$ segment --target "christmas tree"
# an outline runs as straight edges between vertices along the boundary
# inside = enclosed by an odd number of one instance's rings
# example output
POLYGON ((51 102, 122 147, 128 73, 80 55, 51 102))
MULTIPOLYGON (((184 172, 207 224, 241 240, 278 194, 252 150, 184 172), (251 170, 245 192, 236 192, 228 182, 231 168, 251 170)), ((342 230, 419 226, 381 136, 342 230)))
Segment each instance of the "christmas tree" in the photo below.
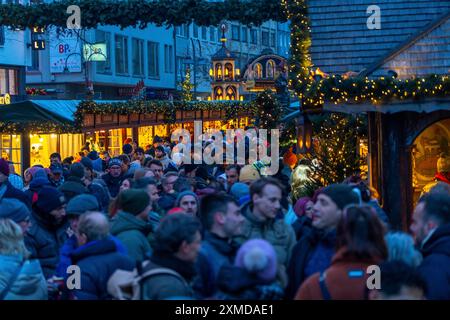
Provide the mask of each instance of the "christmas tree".
POLYGON ((185 101, 192 101, 193 99, 193 95, 191 91, 194 89, 194 85, 191 82, 190 68, 187 68, 186 71, 185 78, 180 84, 182 92, 182 100, 185 101))
POLYGON ((366 159, 361 159, 359 153, 359 139, 366 134, 366 124, 364 116, 354 116, 336 113, 327 113, 320 116, 312 117, 313 129, 313 135, 315 139, 312 153, 305 155, 305 163, 309 169, 310 173, 309 180, 301 184, 301 190, 297 190, 297 197, 306 196, 311 196, 313 191, 320 187, 335 183, 341 183, 348 177, 355 174, 360 174, 361 167, 366 161, 366 159))
POLYGON ((270 129, 275 129, 278 127, 283 111, 282 106, 276 98, 273 92, 269 90, 265 90, 267 91, 262 92, 256 97, 255 101, 253 114, 256 115, 256 120, 255 124, 260 128, 267 129, 270 134, 270 129))

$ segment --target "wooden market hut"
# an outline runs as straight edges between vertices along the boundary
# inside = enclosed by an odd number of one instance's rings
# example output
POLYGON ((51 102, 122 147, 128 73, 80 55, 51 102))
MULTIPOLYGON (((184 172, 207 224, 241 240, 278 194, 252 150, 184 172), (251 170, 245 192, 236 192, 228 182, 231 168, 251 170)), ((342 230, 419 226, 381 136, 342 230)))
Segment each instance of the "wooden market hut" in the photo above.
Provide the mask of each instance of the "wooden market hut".
MULTIPOLYGON (((381 15, 381 24, 379 29, 369 29, 367 8, 375 3, 370 0, 308 0, 309 17, 311 21, 312 37, 311 55, 314 68, 319 68, 329 74, 344 74, 351 72, 358 77, 378 78, 384 76, 398 76, 398 79, 425 78, 429 75, 436 75, 436 79, 448 76, 450 69, 450 1, 406 0, 377 0, 381 15)), ((437 162, 442 160, 443 153, 450 157, 450 96, 433 97, 430 91, 429 97, 421 99, 412 97, 380 103, 343 103, 335 104, 327 101, 324 106, 324 110, 349 113, 364 113, 368 115, 369 136, 368 143, 370 184, 380 192, 380 202, 389 215, 393 226, 405 229, 410 225, 412 210, 425 185, 433 181, 437 170, 437 162)))

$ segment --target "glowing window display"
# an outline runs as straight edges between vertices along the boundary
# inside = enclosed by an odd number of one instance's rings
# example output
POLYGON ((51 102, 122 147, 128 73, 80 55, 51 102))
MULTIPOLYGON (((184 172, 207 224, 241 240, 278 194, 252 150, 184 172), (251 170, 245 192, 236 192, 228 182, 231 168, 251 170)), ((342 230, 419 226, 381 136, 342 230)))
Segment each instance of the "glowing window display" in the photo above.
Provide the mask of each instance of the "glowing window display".
POLYGON ((108 150, 111 156, 117 156, 121 154, 122 154, 122 147, 124 143, 124 141, 128 138, 132 138, 132 129, 130 128, 124 128, 122 129, 114 129, 108 130, 108 150))
POLYGON ((63 134, 59 135, 55 134, 30 134, 30 166, 40 164, 47 168, 50 164, 50 155, 55 152, 60 153, 62 159, 67 157, 74 156, 80 151, 83 145, 83 134, 63 134))
POLYGON ((0 146, 1 158, 2 158, 8 161, 13 161, 16 172, 20 174, 22 170, 22 164, 21 139, 21 135, 8 135, 2 134, 4 135, 0 135, 0 146))

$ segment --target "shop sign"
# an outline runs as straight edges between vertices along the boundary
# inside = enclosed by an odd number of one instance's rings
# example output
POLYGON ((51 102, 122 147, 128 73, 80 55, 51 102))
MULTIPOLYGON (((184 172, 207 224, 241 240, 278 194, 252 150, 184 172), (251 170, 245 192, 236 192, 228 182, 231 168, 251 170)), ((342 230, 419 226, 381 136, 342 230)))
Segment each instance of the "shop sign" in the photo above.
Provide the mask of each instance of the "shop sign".
POLYGON ((6 95, 0 96, 0 105, 10 104, 11 102, 11 98, 9 94, 8 93, 4 94, 6 95))

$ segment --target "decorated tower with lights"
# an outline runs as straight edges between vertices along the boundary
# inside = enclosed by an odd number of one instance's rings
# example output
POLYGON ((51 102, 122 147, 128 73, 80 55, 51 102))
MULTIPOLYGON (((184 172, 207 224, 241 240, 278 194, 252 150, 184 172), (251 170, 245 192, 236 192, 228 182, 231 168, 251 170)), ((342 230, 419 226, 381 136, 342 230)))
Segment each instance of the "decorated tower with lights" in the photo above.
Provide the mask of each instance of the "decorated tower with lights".
POLYGON ((222 24, 221 28, 222 32, 221 43, 222 43, 221 47, 212 57, 212 67, 210 70, 212 93, 208 100, 243 100, 239 93, 240 85, 239 79, 240 75, 240 70, 235 66, 236 58, 234 54, 226 47, 226 36, 225 38, 226 25, 222 24))

